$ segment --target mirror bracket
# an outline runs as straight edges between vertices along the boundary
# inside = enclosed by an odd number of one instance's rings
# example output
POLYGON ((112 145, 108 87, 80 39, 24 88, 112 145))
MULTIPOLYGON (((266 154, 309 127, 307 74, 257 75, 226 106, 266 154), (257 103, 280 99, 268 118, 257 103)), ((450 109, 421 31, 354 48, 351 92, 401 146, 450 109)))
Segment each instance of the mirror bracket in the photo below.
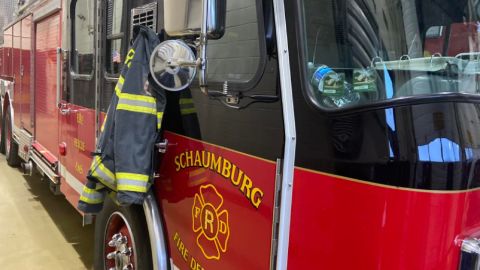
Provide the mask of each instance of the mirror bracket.
POLYGON ((203 4, 202 9, 202 19, 201 30, 200 35, 198 39, 198 44, 199 60, 200 64, 199 69, 199 86, 201 90, 205 95, 209 96, 208 84, 207 79, 207 52, 208 36, 208 32, 209 4, 210 0, 203 0, 202 3, 203 4))

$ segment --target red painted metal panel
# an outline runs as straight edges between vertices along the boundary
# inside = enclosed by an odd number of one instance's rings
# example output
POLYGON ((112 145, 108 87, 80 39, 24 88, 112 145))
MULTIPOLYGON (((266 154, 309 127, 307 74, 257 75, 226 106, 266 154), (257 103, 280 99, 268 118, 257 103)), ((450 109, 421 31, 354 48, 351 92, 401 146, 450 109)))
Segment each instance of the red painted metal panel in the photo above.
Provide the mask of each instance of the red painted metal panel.
POLYGON ((242 269, 269 269, 270 260, 274 199, 275 175, 276 166, 274 162, 261 159, 203 142, 166 132, 165 136, 174 146, 169 147, 161 163, 160 178, 156 181, 155 191, 165 219, 170 254, 176 266, 182 269, 242 269))
POLYGON ((5 47, 4 56, 4 76, 9 77, 13 76, 12 75, 12 48, 13 36, 12 27, 8 27, 4 32, 4 49, 5 47))
POLYGON ((41 144, 49 151, 56 156, 58 152, 58 135, 59 131, 58 118, 58 111, 56 103, 56 71, 57 67, 56 52, 56 48, 60 46, 60 14, 55 14, 41 21, 36 24, 35 57, 35 120, 36 140, 41 144))
POLYGON ((21 73, 21 57, 22 53, 21 48, 21 22, 17 22, 13 27, 13 65, 12 63, 13 71, 14 83, 13 108, 15 113, 14 119, 14 123, 16 127, 21 127, 21 90, 22 86, 21 73))
POLYGON ((0 45, 0 76, 4 75, 5 74, 4 71, 4 50, 3 45, 4 44, 0 45))
POLYGON ((65 143, 66 147, 66 155, 59 158, 62 164, 72 176, 81 181, 86 183, 86 175, 91 164, 92 158, 91 153, 95 151, 95 110, 85 108, 71 104, 69 104, 72 113, 64 116, 60 116, 61 122, 61 142, 65 143))
POLYGON ((362 270, 381 269, 398 270, 402 269, 421 270, 457 270, 460 251, 457 241, 465 235, 478 236, 480 223, 478 212, 480 205, 480 190, 453 192, 445 192, 425 191, 384 186, 296 168, 292 212, 288 269, 357 269, 362 270))
POLYGON ((32 116, 31 107, 33 99, 32 88, 31 64, 32 52, 32 40, 31 36, 32 32, 32 16, 28 16, 22 20, 22 53, 21 62, 23 69, 22 81, 21 94, 20 102, 22 115, 21 120, 22 127, 28 131, 33 134, 32 123, 31 124, 32 116))

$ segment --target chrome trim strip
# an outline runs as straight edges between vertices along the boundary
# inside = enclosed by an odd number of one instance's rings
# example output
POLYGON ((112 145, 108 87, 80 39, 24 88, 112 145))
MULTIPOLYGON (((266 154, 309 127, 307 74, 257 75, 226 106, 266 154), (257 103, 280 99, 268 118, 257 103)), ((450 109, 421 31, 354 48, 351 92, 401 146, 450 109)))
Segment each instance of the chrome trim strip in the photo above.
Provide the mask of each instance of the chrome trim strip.
POLYGON ((144 201, 143 206, 148 229, 152 253, 153 267, 154 270, 168 270, 168 261, 166 244, 164 239, 165 235, 163 228, 162 218, 158 209, 154 195, 151 190, 147 195, 144 201))
POLYGON ((97 27, 95 37, 95 54, 96 58, 95 65, 95 146, 97 143, 98 139, 100 136, 101 99, 102 76, 102 60, 103 55, 101 54, 103 46, 102 41, 98 41, 99 37, 101 37, 103 28, 103 24, 102 20, 99 20, 104 12, 103 9, 103 0, 96 0, 96 8, 97 16, 95 16, 95 24, 97 27))
POLYGON ((292 88, 287 33, 284 2, 283 0, 274 0, 274 9, 276 28, 279 67, 281 88, 283 113, 285 130, 285 144, 282 173, 280 212, 278 246, 276 268, 283 270, 287 269, 290 228, 291 211, 292 201, 292 195, 294 180, 293 176, 294 172, 296 141, 296 131, 292 88))
POLYGON ((462 251, 468 253, 473 254, 471 253, 480 255, 480 240, 479 240, 475 238, 467 238, 462 241, 461 248, 462 251))
POLYGON ((59 173, 65 180, 67 184, 79 194, 81 194, 83 189, 83 183, 69 172, 63 164, 59 163, 59 173))
POLYGON ((57 108, 60 108, 61 96, 60 98, 61 92, 61 84, 62 60, 62 49, 61 47, 57 47, 56 52, 56 62, 57 60, 56 69, 56 104, 55 104, 57 108))

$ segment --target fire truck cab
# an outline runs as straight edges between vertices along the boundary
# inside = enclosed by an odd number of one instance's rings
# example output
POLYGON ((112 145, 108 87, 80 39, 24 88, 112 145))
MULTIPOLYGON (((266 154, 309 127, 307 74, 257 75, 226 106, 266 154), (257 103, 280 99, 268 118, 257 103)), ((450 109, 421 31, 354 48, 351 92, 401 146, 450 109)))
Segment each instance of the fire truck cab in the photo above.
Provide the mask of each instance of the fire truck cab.
POLYGON ((95 269, 286 269, 477 269, 480 264, 480 172, 477 162, 480 156, 480 106, 479 61, 480 4, 473 0, 155 0, 23 0, 17 18, 3 29, 5 40, 0 49, 0 148, 11 166, 20 166, 27 175, 36 169, 49 180, 52 191, 76 206, 92 160, 92 153, 123 66, 127 58, 134 25, 144 25, 157 32, 162 42, 152 53, 150 64, 151 77, 167 92, 167 104, 163 119, 162 142, 154 147, 158 154, 158 167, 152 188, 142 205, 118 206, 113 199, 106 201, 102 212, 95 217, 81 213, 84 224, 95 222, 95 269))

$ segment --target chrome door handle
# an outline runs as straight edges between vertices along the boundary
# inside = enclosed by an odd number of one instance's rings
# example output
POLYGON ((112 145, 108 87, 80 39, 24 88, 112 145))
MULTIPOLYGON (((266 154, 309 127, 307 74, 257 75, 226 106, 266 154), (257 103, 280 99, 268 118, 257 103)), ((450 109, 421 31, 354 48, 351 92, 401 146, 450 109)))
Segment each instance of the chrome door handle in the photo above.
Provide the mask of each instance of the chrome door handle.
POLYGON ((59 111, 60 109, 60 114, 66 116, 64 115, 69 115, 71 113, 71 109, 69 108, 63 109, 65 108, 60 108, 59 111))
POLYGON ((169 139, 164 139, 164 140, 160 142, 155 144, 156 147, 159 153, 166 153, 169 146, 175 146, 178 144, 176 143, 171 143, 167 140, 169 139))
POLYGON ((59 46, 56 51, 56 59, 57 63, 56 74, 56 98, 56 102, 59 107, 60 105, 61 99, 60 94, 61 96, 61 78, 62 62, 61 64, 62 59, 61 58, 62 54, 62 50, 59 46))
POLYGON ((64 115, 68 115, 72 112, 71 108, 69 108, 67 104, 63 103, 59 103, 58 106, 59 111, 61 115, 66 116, 64 115))
POLYGON ((166 153, 168 146, 168 141, 166 138, 164 141, 160 142, 155 145, 157 148, 159 153, 166 153))

